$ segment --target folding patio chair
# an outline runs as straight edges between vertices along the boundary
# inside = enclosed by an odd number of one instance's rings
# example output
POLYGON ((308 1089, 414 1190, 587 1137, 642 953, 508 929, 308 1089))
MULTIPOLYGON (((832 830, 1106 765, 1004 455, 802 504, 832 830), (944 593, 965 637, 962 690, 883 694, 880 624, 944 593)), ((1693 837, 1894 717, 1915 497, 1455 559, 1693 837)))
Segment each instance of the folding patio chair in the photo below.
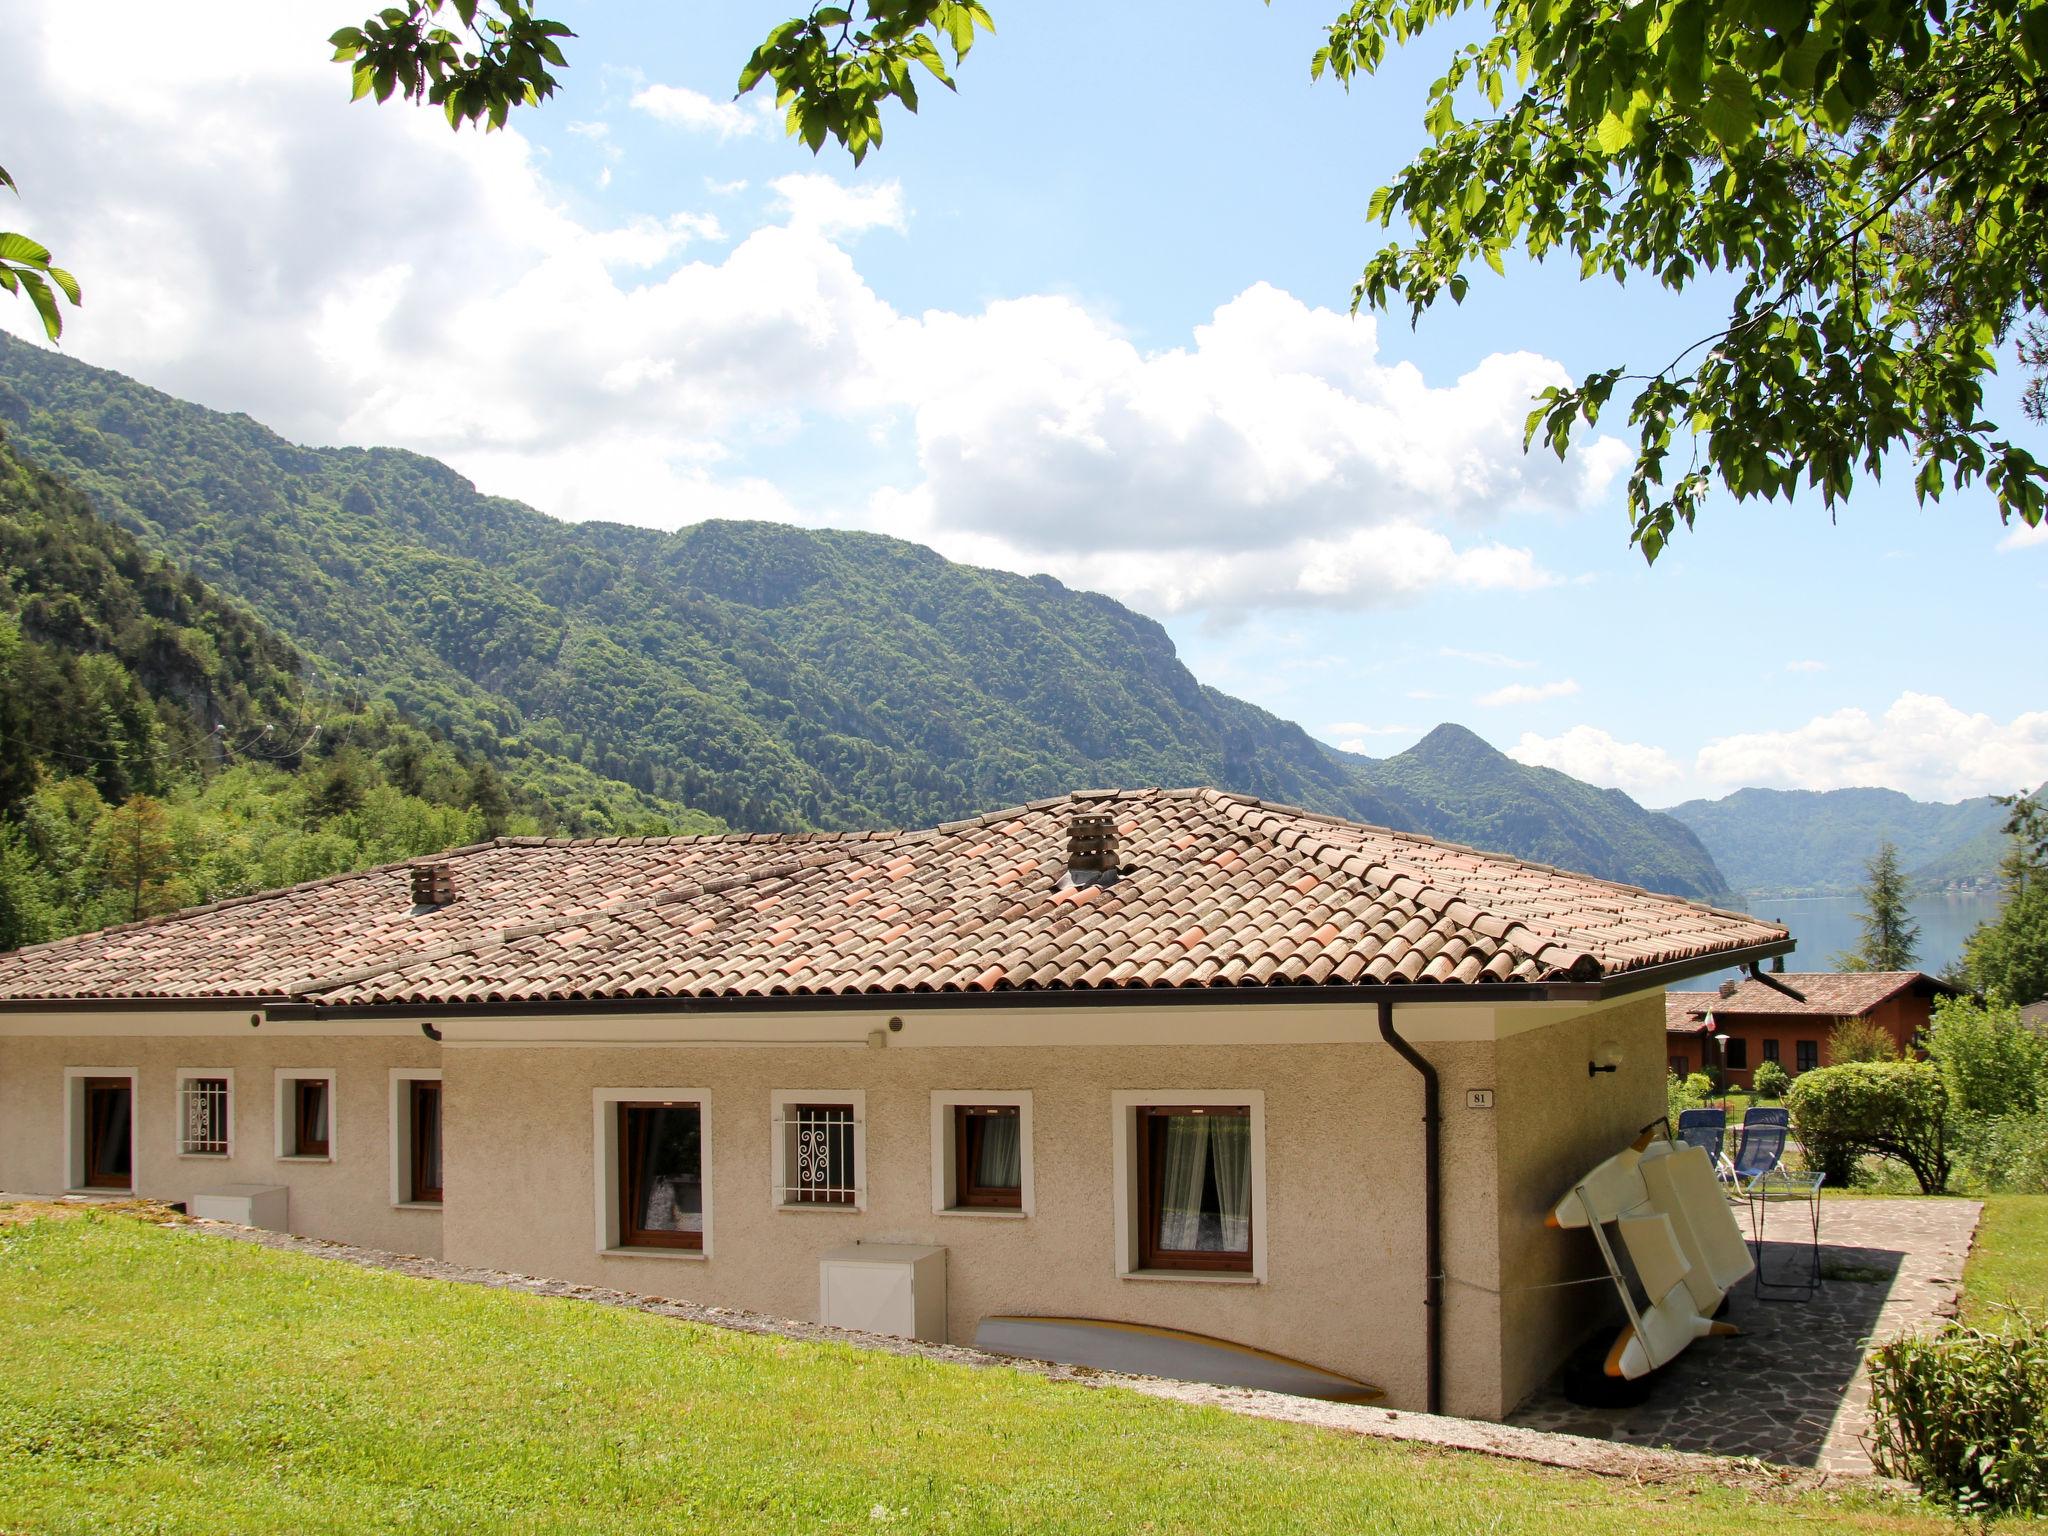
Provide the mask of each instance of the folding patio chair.
POLYGON ((1782 1108, 1752 1107, 1745 1112, 1730 1170, 1730 1180, 1737 1192, 1746 1196, 1780 1167, 1789 1134, 1789 1112, 1782 1108))
POLYGON ((1729 1164, 1725 1153, 1726 1111, 1719 1108, 1693 1108, 1680 1111, 1674 1139, 1680 1144, 1697 1146, 1706 1151, 1719 1177, 1725 1181, 1729 1164))

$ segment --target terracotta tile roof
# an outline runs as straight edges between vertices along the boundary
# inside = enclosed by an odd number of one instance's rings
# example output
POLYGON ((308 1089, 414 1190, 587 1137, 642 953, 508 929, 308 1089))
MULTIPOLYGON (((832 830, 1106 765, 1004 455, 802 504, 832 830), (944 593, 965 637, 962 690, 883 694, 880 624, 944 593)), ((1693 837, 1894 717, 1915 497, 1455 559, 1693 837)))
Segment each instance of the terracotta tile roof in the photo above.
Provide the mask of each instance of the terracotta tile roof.
POLYGON ((640 844, 496 845, 454 853, 458 901, 424 917, 410 917, 399 871, 378 871, 0 957, 0 997, 282 993, 333 1006, 595 999, 1341 984, 1586 981, 1785 939, 1784 928, 1672 897, 1210 790, 1089 791, 922 831, 815 838, 704 838, 640 844), (1083 811, 1116 816, 1122 874, 1112 885, 1061 888, 1069 818, 1083 811))
POLYGON ((365 969, 380 970, 425 954, 497 941, 508 926, 589 911, 689 881, 714 881, 815 856, 849 838, 742 837, 570 840, 506 839, 436 855, 454 868, 458 899, 447 906, 414 914, 408 864, 391 865, 192 909, 0 955, 0 999, 221 998, 256 1000, 294 995, 308 985, 365 969))
POLYGON ((1717 993, 1668 991, 1665 995, 1666 1023, 1667 1034, 1702 1034, 1706 1029, 1703 1015, 1719 1000, 1717 993))
POLYGON ((1678 1030, 1682 1003, 1682 1015, 1696 1025, 1710 1011, 1719 1019, 1747 1015, 1798 1015, 1833 1019, 1863 1015, 1902 992, 1919 984, 1948 995, 1958 995, 1961 990, 1919 971, 1875 972, 1782 973, 1774 978, 1806 995, 1803 1002, 1749 978, 1740 982, 1731 996, 1710 992, 1667 993, 1667 1030, 1678 1030))

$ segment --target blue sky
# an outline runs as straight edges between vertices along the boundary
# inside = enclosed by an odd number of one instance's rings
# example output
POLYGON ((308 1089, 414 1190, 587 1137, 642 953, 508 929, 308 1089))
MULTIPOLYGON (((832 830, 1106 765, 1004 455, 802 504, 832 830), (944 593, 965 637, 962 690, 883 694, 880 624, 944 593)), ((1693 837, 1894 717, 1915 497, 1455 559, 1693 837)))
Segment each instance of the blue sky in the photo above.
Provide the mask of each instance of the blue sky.
MULTIPOLYGON (((936 88, 866 165, 805 151, 730 83, 777 6, 559 0, 578 36, 562 94, 507 135, 455 137, 414 112, 349 106, 318 41, 352 9, 314 0, 266 8, 220 56, 166 72, 173 22, 148 5, 21 9, 0 92, 22 104, 1 158, 25 189, 16 224, 48 241, 89 286, 66 350, 309 441, 398 443, 446 458, 485 487, 557 512, 673 526, 716 514, 891 531, 967 557, 1111 592, 1163 621, 1199 677, 1378 756, 1453 718, 1509 750, 1661 803, 1753 783, 1816 787, 1875 782, 1942 799, 2048 778, 2048 718, 2037 682, 2048 542, 2009 539, 1981 492, 1918 509, 1905 477, 1862 489, 1833 522, 1819 506, 1714 507, 1652 570, 1627 545, 1618 436, 1559 465, 1518 452, 1522 403, 1541 382, 1616 362, 1658 362, 1715 325, 1714 299, 1578 283, 1566 269, 1515 268, 1410 331, 1404 317, 1347 318, 1350 283, 1380 237, 1363 220, 1367 195, 1420 144, 1419 102, 1448 40, 1413 44, 1381 80, 1349 92, 1307 79, 1324 4, 1127 5, 1001 4, 953 99, 936 88)), ((1993 413, 2041 446, 2001 380, 1993 413)))

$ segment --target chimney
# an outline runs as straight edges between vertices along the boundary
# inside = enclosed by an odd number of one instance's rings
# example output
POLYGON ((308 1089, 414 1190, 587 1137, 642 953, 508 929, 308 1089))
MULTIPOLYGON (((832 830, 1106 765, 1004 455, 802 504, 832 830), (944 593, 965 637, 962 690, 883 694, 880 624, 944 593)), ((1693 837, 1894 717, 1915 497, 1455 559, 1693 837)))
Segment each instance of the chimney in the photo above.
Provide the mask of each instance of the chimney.
POLYGON ((411 897, 416 910, 436 908, 452 903, 455 898, 453 866, 445 860, 416 862, 409 867, 411 897))
POLYGON ((1718 990, 1719 996, 1725 999, 1733 997, 1738 990, 1739 983, 1731 978, 1722 981, 1718 990))
POLYGON ((1068 830, 1068 856, 1066 872, 1059 883, 1064 887, 1111 884, 1118 874, 1118 853, 1115 817, 1107 814, 1077 813, 1071 817, 1068 830))

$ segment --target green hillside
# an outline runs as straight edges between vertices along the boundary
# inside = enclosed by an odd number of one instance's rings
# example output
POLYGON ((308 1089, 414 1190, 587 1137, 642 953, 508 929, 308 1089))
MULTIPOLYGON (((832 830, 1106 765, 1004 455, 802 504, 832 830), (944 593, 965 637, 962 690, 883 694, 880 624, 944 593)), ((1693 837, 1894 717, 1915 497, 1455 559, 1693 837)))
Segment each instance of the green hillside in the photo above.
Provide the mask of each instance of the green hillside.
POLYGON ((1330 752, 1293 724, 1198 683, 1154 620, 1054 580, 963 567, 898 539, 769 524, 705 522, 669 534, 609 523, 565 524, 515 502, 482 495, 445 465, 404 451, 299 448, 247 418, 208 411, 38 348, 0 340, 0 424, 151 547, 249 606, 300 646, 325 682, 381 698, 496 762, 542 752, 750 829, 931 823, 1088 784, 1205 783, 1483 845, 1638 883, 1721 899, 1727 887, 1691 834, 1627 801, 1491 753, 1410 753, 1382 764, 1330 752))
POLYGON ((99 518, 76 489, 19 459, 0 438, 0 948, 458 844, 500 830, 563 830, 566 817, 586 827, 703 829, 716 824, 675 807, 663 807, 569 765, 528 760, 512 765, 509 778, 382 705, 355 709, 306 689, 298 651, 247 610, 142 548, 128 532, 99 518))
POLYGON ((1890 789, 1852 788, 1823 792, 1747 788, 1717 800, 1695 800, 1671 807, 1666 814, 1692 828, 1731 882, 1742 891, 1786 895, 1846 893, 1861 887, 1867 863, 1885 839, 1895 843, 1908 876, 1922 888, 1995 885, 2004 843, 2001 831, 2007 812, 1988 796, 1947 804, 1922 802, 1890 789))

